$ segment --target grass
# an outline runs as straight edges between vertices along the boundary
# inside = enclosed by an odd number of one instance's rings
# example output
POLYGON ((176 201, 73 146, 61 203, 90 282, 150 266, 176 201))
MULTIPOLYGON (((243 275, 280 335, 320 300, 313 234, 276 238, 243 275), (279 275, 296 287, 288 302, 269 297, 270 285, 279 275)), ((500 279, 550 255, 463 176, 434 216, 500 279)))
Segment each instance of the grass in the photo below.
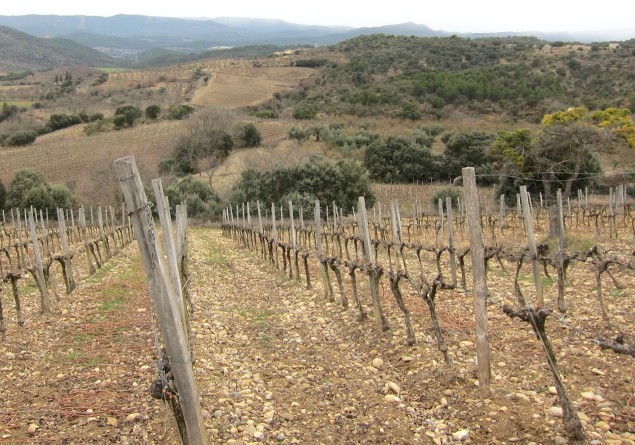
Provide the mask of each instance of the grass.
POLYGON ((113 298, 103 302, 101 306, 101 310, 106 311, 112 311, 116 310, 125 303, 126 300, 121 298, 113 298))
POLYGON ((4 103, 7 103, 7 105, 15 105, 15 106, 28 108, 29 107, 34 103, 34 101, 28 100, 20 100, 16 99, 14 100, 9 99, 1 101, 4 103))

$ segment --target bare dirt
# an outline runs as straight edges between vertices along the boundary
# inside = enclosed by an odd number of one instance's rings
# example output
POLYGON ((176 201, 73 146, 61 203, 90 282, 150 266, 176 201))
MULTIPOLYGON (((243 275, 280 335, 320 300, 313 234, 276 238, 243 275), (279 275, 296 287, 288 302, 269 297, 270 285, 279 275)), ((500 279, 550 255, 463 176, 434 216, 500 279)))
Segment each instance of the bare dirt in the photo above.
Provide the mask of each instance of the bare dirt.
MULTIPOLYGON (((265 260, 214 229, 193 228, 190 235, 190 283, 195 309, 193 321, 195 372, 210 444, 282 443, 287 444, 440 444, 447 443, 502 444, 570 444, 561 419, 551 414, 557 402, 543 349, 527 325, 504 316, 500 307, 513 295, 509 271, 491 270, 488 283, 492 297, 489 305, 493 396, 481 400, 477 386, 471 294, 447 290, 438 295, 438 312, 452 362, 447 366, 436 346, 425 304, 406 292, 406 302, 412 311, 417 344, 406 347, 403 320, 386 282, 382 287, 382 298, 392 330, 381 334, 371 318, 359 323, 354 312, 324 298, 316 269, 312 271, 313 290, 289 278, 265 260)), ((0 344, 0 444, 37 443, 85 444, 90 443, 147 444, 178 443, 167 408, 149 396, 148 388, 156 377, 152 311, 136 248, 129 247, 94 277, 84 278, 72 296, 62 296, 52 315, 40 316, 32 287, 27 306, 27 324, 18 328, 5 288, 2 294, 8 326, 7 339, 0 344)), ((611 337, 622 331, 633 342, 633 271, 615 272, 627 288, 619 291, 607 284, 608 307, 616 328, 604 329, 592 292, 594 280, 583 264, 571 271, 570 310, 562 323, 551 317, 547 324, 567 389, 578 408, 587 434, 586 444, 635 444, 635 390, 633 358, 600 349, 588 338, 601 332, 611 337)), ((370 313, 367 280, 360 275, 360 292, 370 313)))

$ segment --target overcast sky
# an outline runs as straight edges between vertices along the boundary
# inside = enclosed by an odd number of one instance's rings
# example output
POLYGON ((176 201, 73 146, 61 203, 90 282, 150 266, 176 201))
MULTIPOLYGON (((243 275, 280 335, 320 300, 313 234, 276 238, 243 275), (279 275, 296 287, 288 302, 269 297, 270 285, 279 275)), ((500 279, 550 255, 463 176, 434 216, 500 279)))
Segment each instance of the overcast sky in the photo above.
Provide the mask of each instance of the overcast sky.
POLYGON ((436 30, 464 32, 534 31, 630 31, 635 29, 635 0, 615 0, 608 2, 588 2, 564 0, 535 0, 520 2, 505 0, 428 0, 348 1, 344 0, 294 1, 234 0, 227 1, 185 0, 174 1, 153 0, 3 0, 0 15, 48 14, 109 16, 119 14, 136 14, 169 17, 204 17, 211 18, 223 16, 280 19, 294 23, 314 25, 377 26, 407 22, 413 22, 426 25, 436 30))

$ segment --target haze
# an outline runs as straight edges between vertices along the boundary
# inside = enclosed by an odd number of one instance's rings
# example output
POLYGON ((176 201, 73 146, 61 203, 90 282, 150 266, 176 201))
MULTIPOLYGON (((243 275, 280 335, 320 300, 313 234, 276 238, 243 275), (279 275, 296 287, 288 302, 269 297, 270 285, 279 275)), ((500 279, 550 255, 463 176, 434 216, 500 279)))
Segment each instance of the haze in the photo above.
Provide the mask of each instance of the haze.
POLYGON ((184 0, 177 2, 159 2, 152 0, 93 2, 74 0, 32 0, 23 2, 4 2, 1 15, 43 14, 112 16, 118 14, 133 14, 170 17, 209 18, 226 16, 277 19, 300 24, 361 27, 413 22, 426 25, 433 29, 454 32, 481 32, 530 31, 553 32, 561 31, 576 32, 605 32, 635 37, 635 3, 631 0, 617 0, 604 4, 590 4, 577 1, 558 1, 536 0, 526 3, 492 0, 476 2, 472 0, 460 0, 417 2, 398 0, 387 2, 347 2, 332 0, 309 2, 302 6, 290 1, 264 2, 260 0, 203 3, 192 0, 184 0))

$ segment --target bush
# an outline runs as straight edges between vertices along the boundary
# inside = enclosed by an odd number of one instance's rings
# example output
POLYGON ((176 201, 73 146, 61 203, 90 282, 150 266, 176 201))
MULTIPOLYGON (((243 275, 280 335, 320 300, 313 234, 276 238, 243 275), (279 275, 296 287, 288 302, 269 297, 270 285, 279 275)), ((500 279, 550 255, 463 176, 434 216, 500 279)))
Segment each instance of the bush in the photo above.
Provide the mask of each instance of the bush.
POLYGON ((169 107, 167 117, 172 120, 180 120, 184 118, 195 111, 195 109, 188 105, 174 105, 169 107))
POLYGON ((431 179, 436 180, 439 176, 439 167, 437 158, 432 153, 429 147, 422 146, 413 140, 403 137, 391 136, 384 140, 378 139, 370 144, 366 149, 364 157, 364 165, 368 170, 372 178, 378 181, 389 183, 394 182, 410 182, 414 180, 427 181, 431 179))
POLYGON ((257 147, 260 145, 262 138, 260 133, 256 126, 252 123, 248 123, 240 129, 239 139, 243 147, 257 147))
POLYGON ((54 215, 57 208, 68 208, 74 206, 74 197, 72 192, 64 185, 51 185, 44 183, 28 190, 24 196, 21 205, 24 208, 29 208, 32 206, 36 209, 40 209, 44 211, 48 210, 49 214, 54 215))
POLYGON ((222 212, 222 208, 220 203, 220 199, 213 189, 209 184, 195 180, 192 176, 188 176, 173 184, 165 188, 165 194, 174 208, 176 204, 184 202, 187 207, 188 217, 206 218, 208 219, 217 218, 222 212))
POLYGON ((21 131, 11 134, 5 141, 6 146, 24 146, 33 143, 37 137, 37 133, 34 131, 21 131))
POLYGON ((317 111, 313 105, 307 103, 301 102, 294 107, 293 112, 293 117, 297 119, 313 119, 317 116, 317 111))
POLYGON ((150 119, 157 119, 161 112, 161 110, 160 106, 156 105, 149 105, 145 110, 145 116, 150 119))
POLYGON ((433 208, 438 208, 438 203, 439 199, 443 199, 443 206, 444 210, 447 210, 446 200, 447 196, 451 198, 453 209, 458 209, 459 201, 462 197, 461 189, 458 187, 447 187, 438 191, 433 195, 432 200, 433 208))
POLYGON ((350 160, 340 161, 334 164, 324 160, 314 158, 301 165, 290 167, 277 167, 270 171, 260 172, 250 169, 243 172, 241 180, 233 190, 230 202, 235 205, 247 202, 254 203, 254 209, 256 201, 260 201, 261 205, 269 207, 272 203, 287 208, 289 199, 294 200, 294 204, 299 208, 298 204, 294 199, 298 200, 300 205, 307 205, 304 212, 308 216, 312 215, 314 201, 318 198, 324 207, 329 206, 334 202, 348 214, 357 204, 358 196, 364 196, 369 207, 374 204, 375 198, 367 171, 360 165, 350 160))
POLYGON ((295 140, 299 143, 301 143, 305 140, 306 140, 310 137, 311 133, 310 131, 299 127, 293 126, 287 132, 288 139, 295 140))
POLYGON ((135 121, 142 116, 142 114, 139 108, 131 105, 125 105, 127 106, 118 107, 115 112, 115 116, 114 121, 115 127, 120 128, 133 126, 135 121))
POLYGON ((82 121, 80 117, 76 115, 69 115, 61 113, 59 114, 52 114, 49 118, 47 125, 47 127, 54 131, 65 128, 82 123, 82 121))
POLYGON ((94 113, 89 117, 89 121, 92 122, 94 122, 99 120, 103 120, 104 118, 104 117, 103 113, 97 112, 98 113, 94 113))
POLYGON ((250 115, 263 119, 276 119, 279 117, 277 113, 271 110, 266 109, 262 110, 261 110, 250 113, 250 115))

